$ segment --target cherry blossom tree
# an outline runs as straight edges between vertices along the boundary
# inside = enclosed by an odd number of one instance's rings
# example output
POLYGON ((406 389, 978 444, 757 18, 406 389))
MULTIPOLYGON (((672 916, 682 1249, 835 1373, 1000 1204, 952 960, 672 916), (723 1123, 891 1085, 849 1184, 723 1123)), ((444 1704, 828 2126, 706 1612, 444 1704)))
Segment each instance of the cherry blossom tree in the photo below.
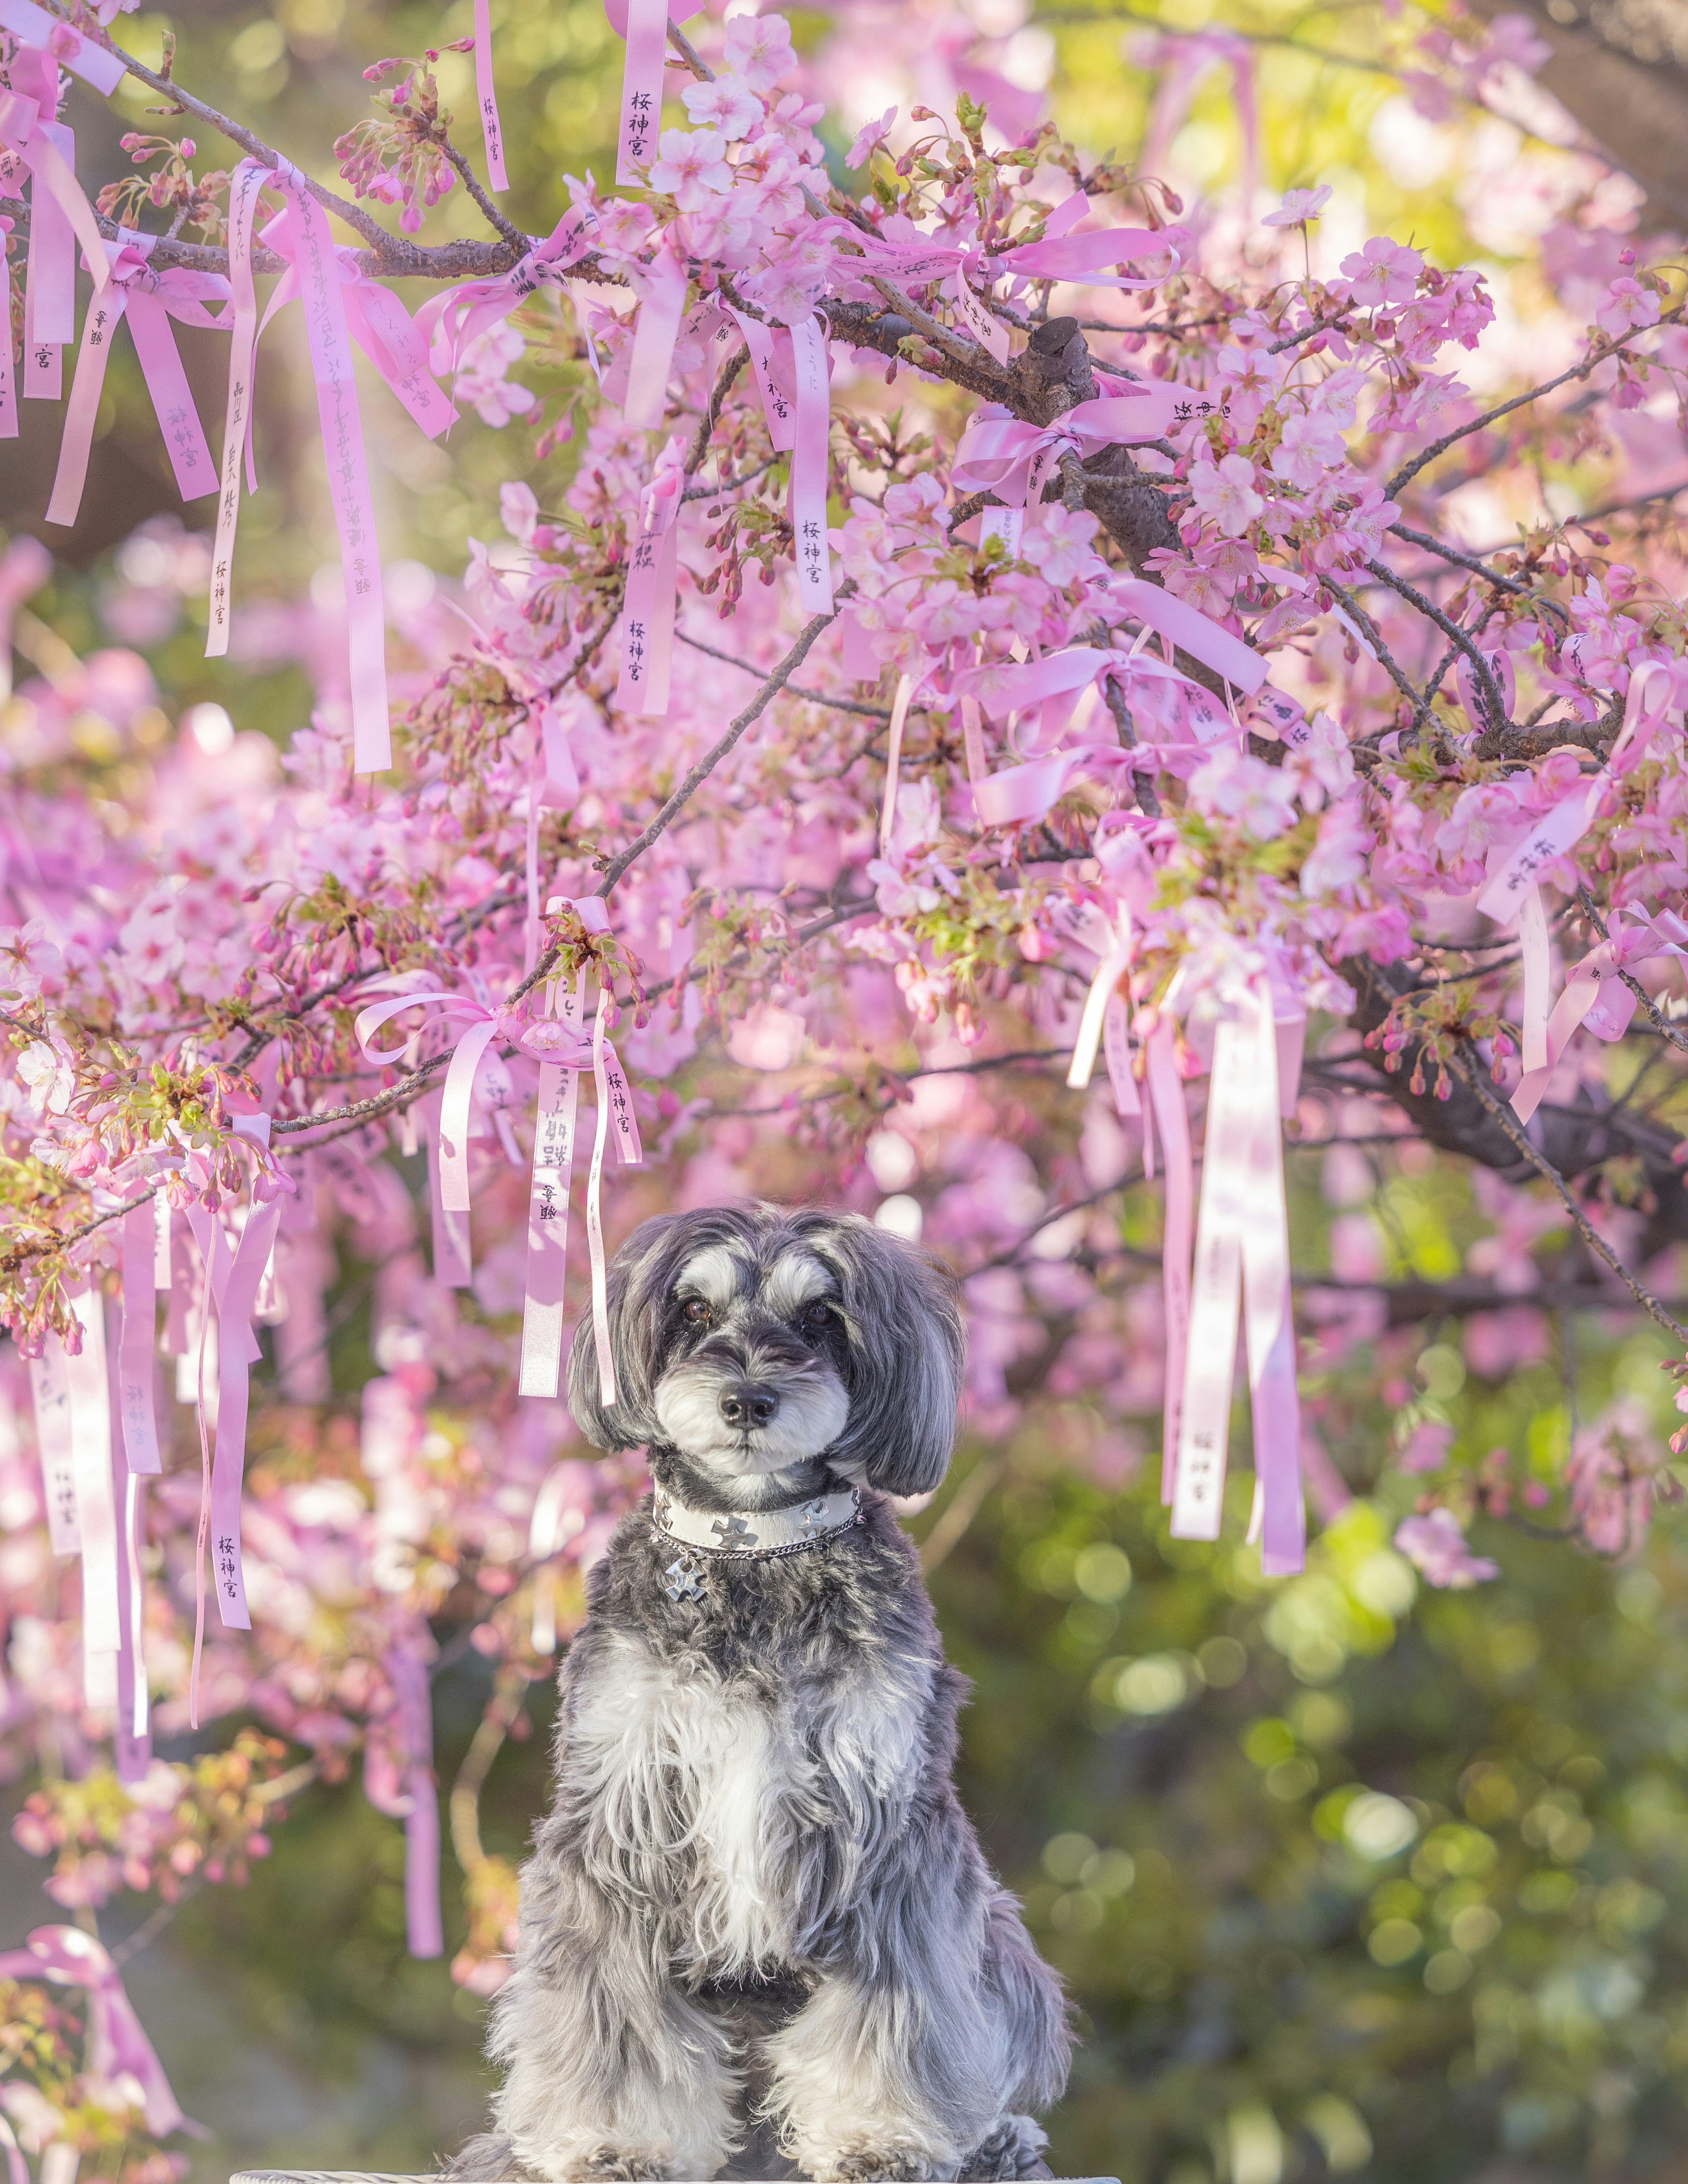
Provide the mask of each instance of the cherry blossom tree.
MULTIPOLYGON (((776 13, 678 25, 630 0, 616 184, 569 176, 542 235, 505 216, 495 52, 479 51, 482 142, 454 136, 435 52, 384 60, 326 183, 193 94, 192 53, 135 58, 114 11, 4 1, 14 339, 3 417, 61 372, 72 390, 53 507, 74 515, 112 337, 125 315, 182 489, 216 496, 209 553, 164 528, 138 538, 115 610, 142 644, 155 598, 203 582, 208 641, 302 659, 317 696, 282 747, 215 705, 171 724, 137 650, 71 650, 34 611, 48 558, 20 533, 0 567, 25 680, 6 719, 0 1295, 16 1435, 0 1448, 7 1764, 27 1788, 15 1833, 67 1914, 245 1877, 297 1799, 349 1772, 406 1832, 409 1946, 443 1950, 430 1680, 471 1652, 490 1664, 491 1698, 448 1797, 460 1983, 495 1988, 515 1918, 513 1871, 481 1841, 479 1791, 582 1611, 582 1575, 642 1487, 638 1466, 588 1459, 558 1399, 558 1358, 616 1240, 649 1212, 744 1194, 826 1197, 926 1243, 955 1268, 970 1312, 969 1470, 924 1533, 929 1562, 951 1552, 1029 1424, 1076 1474, 1118 1485, 1156 1449, 1162 1540, 1223 1542, 1293 1602, 1358 1535, 1390 1599, 1504 1583, 1507 1536, 1633 1559, 1678 1484, 1664 1439, 1688 1367, 1681 1291, 1685 638, 1679 547, 1656 468, 1681 431, 1683 280, 1575 142, 1527 326, 1485 271, 1384 234, 1327 249, 1329 185, 1187 200, 1164 160, 1204 71, 1251 81, 1246 38, 1160 34, 1145 158, 1125 167, 1067 140, 970 37, 937 54, 945 102, 882 109, 828 160, 827 90, 864 41, 921 41, 923 14, 852 7, 803 55, 776 13), (342 582, 266 637, 243 612, 242 471, 261 298, 307 332, 342 582), (566 460, 558 490, 514 480, 452 599, 382 568, 359 407, 393 396, 430 439, 468 410, 566 460), (71 79, 103 92, 126 73, 193 133, 125 136, 137 174, 87 200, 53 133, 71 79), (1544 1369, 1568 1392, 1564 1432, 1485 1446, 1474 1384, 1544 1369), (220 455, 172 375, 173 321, 227 334, 229 398, 220 455), (59 326, 75 237, 93 272, 75 325, 59 326), (466 198, 487 235, 421 240, 466 198), (564 382, 556 406, 510 374, 526 358, 564 382), (391 282, 434 284, 413 316, 391 282)), ((132 2184, 179 2170, 157 2099, 34 1984, 30 2148, 120 2145, 132 2184)), ((1428 110, 1530 93, 1528 25, 1401 26, 1390 58, 1428 110)))

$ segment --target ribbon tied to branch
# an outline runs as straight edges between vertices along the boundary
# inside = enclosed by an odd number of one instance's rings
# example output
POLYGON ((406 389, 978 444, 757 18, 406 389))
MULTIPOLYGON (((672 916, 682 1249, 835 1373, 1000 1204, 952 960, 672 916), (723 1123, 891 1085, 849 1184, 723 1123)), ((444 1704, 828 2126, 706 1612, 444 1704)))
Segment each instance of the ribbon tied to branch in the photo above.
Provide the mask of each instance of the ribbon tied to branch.
POLYGON ((975 412, 958 444, 951 478, 958 493, 988 492, 1012 510, 1035 505, 1066 453, 1082 459, 1106 447, 1159 440, 1205 406, 1186 390, 1162 382, 1132 382, 1133 391, 1082 402, 1043 429, 1015 418, 1000 404, 988 404, 975 412))
POLYGON ((183 501, 216 492, 218 477, 171 330, 171 320, 199 328, 228 332, 233 318, 213 316, 208 304, 227 302, 233 292, 223 276, 174 267, 155 271, 148 263, 157 237, 122 230, 118 239, 103 241, 99 256, 109 270, 109 282, 97 289, 87 306, 47 521, 66 526, 74 525, 80 510, 109 358, 117 327, 126 317, 144 380, 183 501))
POLYGON ((203 2135, 181 2111, 161 2064, 127 1996, 113 1958, 95 1938, 70 1925, 47 1925, 31 1930, 23 1948, 0 1953, 0 1976, 83 1987, 89 1995, 85 2068, 88 2077, 106 2081, 126 2075, 139 2085, 148 2131, 160 2138, 180 2128, 203 2135))
MULTIPOLYGON (((609 990, 601 989, 588 1039, 583 1025, 589 969, 583 966, 572 983, 554 979, 547 985, 547 1015, 528 1024, 520 1039, 523 1050, 541 1063, 530 1195, 527 1260, 519 1393, 554 1399, 560 1386, 569 1206, 576 1149, 580 1077, 591 1068, 597 1101, 595 1135, 588 1184, 587 1212, 593 1333, 601 1400, 607 1407, 616 1401, 616 1383, 608 1323, 607 1266, 602 1235, 601 1178, 609 1134, 613 1128, 621 1165, 642 1166, 643 1156, 630 1086, 608 1034, 609 990)), ((608 933, 609 918, 601 898, 553 898, 547 907, 552 916, 572 906, 588 933, 608 933)))
POLYGON ((1574 1034, 1581 1028, 1607 1043, 1624 1036, 1639 999, 1623 975, 1641 962, 1667 954, 1688 961, 1688 921, 1667 909, 1651 919, 1638 918, 1626 924, 1619 910, 1611 913, 1607 938, 1591 949, 1574 968, 1540 1034, 1540 1051, 1526 1052, 1527 1067, 1510 1104, 1525 1123, 1534 1115, 1574 1034))

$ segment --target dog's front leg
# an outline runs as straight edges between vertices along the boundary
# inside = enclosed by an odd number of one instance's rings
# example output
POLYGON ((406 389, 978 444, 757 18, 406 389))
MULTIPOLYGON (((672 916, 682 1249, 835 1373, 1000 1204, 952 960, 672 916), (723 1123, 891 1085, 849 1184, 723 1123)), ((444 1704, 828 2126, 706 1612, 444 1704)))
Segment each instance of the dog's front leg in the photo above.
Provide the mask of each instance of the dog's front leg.
POLYGON ((707 2179, 724 2164, 738 2142, 733 2098, 738 2080, 726 2028, 670 1980, 655 1938, 622 1904, 613 1904, 577 1872, 554 1878, 543 1917, 495 2002, 489 2053, 509 2068, 494 2112, 518 2166, 530 2176, 577 2184, 591 2180, 707 2179))
POLYGON ((838 1959, 822 1972, 805 2006, 765 2046, 771 2080, 766 2109, 779 2121, 782 2147, 815 2184, 868 2184, 868 2180, 955 2179, 969 2154, 985 2140, 1002 2114, 1002 2034, 983 1976, 985 1942, 984 1906, 967 1871, 891 1872, 858 1903, 846 1929, 838 1959))

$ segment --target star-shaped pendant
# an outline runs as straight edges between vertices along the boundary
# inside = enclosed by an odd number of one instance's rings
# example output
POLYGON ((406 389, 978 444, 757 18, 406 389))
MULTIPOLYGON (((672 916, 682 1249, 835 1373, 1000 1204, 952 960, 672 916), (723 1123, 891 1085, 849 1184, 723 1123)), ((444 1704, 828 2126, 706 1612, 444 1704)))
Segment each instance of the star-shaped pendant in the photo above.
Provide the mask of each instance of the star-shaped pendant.
POLYGON ((694 1557, 682 1554, 665 1571, 666 1582, 665 1590, 669 1598, 677 1603, 684 1599, 699 1600, 703 1596, 702 1579, 704 1573, 694 1557))

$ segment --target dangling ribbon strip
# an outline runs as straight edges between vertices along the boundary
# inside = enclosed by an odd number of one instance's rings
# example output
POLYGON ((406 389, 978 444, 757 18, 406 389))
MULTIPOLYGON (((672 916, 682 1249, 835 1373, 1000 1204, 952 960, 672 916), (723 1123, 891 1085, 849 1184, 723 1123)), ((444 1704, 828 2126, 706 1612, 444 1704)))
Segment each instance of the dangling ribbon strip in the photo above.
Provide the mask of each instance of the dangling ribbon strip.
POLYGON ((405 1865, 404 1888, 408 1954, 415 1958, 435 1958, 443 1954, 440 1892, 440 1828, 437 1788, 433 1763, 433 1735, 431 1691, 427 1668, 417 1648, 425 1644, 432 1652, 432 1641, 424 1622, 414 1643, 393 1646, 387 1663, 398 1701, 401 1736, 406 1755, 405 1865))
POLYGON ((75 1486, 81 1562, 81 1602, 85 1702, 92 1709, 114 1707, 117 1695, 117 1658, 122 1642, 118 1590, 118 1524, 112 1480, 111 1408, 103 1301, 97 1290, 86 1285, 70 1300, 81 1335, 80 1351, 67 1357, 72 1462, 75 1486))
MULTIPOLYGON (((467 1147, 475 1076, 487 1049, 500 1029, 503 1012, 460 995, 440 990, 401 994, 363 1008, 354 1021, 354 1034, 367 1059, 384 1067, 406 1060, 408 1041, 389 1050, 372 1045, 373 1035, 393 1017, 413 1007, 431 1007, 469 1021, 454 1049, 441 1094, 437 1129, 438 1206, 444 1216, 461 1217, 451 1256, 456 1262, 447 1273, 436 1261, 435 1279, 449 1286, 467 1286, 470 1278, 468 1217, 471 1207, 467 1147)), ((521 1026, 513 1021, 504 1027, 510 1039, 517 1037, 521 1026)))
POLYGON ((632 543, 623 613, 622 660, 614 704, 618 710, 648 717, 665 717, 668 710, 677 584, 677 520, 684 488, 685 436, 676 434, 668 440, 656 459, 652 480, 643 497, 643 526, 632 543))
POLYGON ((51 1552, 58 1558, 79 1555, 81 1544, 70 1421, 70 1361, 59 1336, 47 1334, 41 1356, 28 1362, 51 1552))
POLYGON ((626 0, 622 31, 627 47, 617 139, 616 187, 620 188, 644 187, 644 171, 656 142, 660 117, 667 20, 666 0, 626 0))
POLYGON ((1257 1473, 1263 1520, 1262 1568, 1268 1574, 1284 1574, 1302 1567, 1304 1518, 1300 1487, 1300 1438, 1279 1110, 1279 1047, 1270 997, 1251 987, 1217 1028, 1171 1529, 1176 1538, 1217 1540, 1222 1515, 1239 1311, 1243 1301, 1257 1473))
POLYGON ((1146 1043, 1147 1078, 1166 1178, 1162 1260, 1163 1318, 1166 1350, 1163 1389, 1162 1504, 1172 1504, 1180 1436, 1190 1326, 1192 1229, 1194 1209, 1193 1162, 1184 1084, 1178 1069, 1173 1032, 1170 1022, 1162 1022, 1146 1043))
POLYGON ((827 529, 830 395, 827 343, 819 318, 813 316, 794 324, 790 329, 796 390, 796 415, 790 486, 790 511, 800 605, 806 614, 831 614, 833 605, 827 529))
POLYGON ((74 524, 80 511, 108 359, 117 326, 127 317, 144 380, 183 501, 198 499, 217 490, 217 477, 170 324, 172 318, 198 327, 226 332, 233 321, 210 315, 204 304, 228 298, 231 287, 220 276, 172 268, 153 274, 147 263, 157 237, 124 232, 120 241, 103 244, 113 273, 110 284, 89 299, 47 521, 64 526, 74 524))
POLYGON ((667 386, 687 293, 687 276, 684 265, 671 248, 664 247, 649 266, 633 277, 641 296, 622 411, 625 424, 633 429, 660 427, 666 410, 667 386))
MULTIPOLYGON (((140 1557, 143 1513, 143 1480, 131 1469, 120 1435, 109 1433, 113 1499, 120 1530, 115 1569, 120 1640, 115 1679, 114 1768, 120 1783, 133 1784, 143 1779, 151 1761, 148 1694, 144 1651, 144 1579, 140 1557)), ((109 1340, 109 1410, 114 1416, 121 1413, 121 1351, 126 1307, 117 1307, 111 1313, 117 1340, 109 1340)), ((148 1290, 149 1322, 152 1292, 148 1290)))
POLYGON ((581 1062, 585 1047, 582 1015, 586 973, 582 968, 571 989, 566 981, 553 981, 547 991, 549 1012, 571 1045, 559 1050, 570 1055, 569 1063, 541 1059, 529 1206, 526 1271, 518 1394, 554 1400, 560 1391, 571 1184, 575 1156, 581 1062))
POLYGON ((56 399, 59 393, 58 349, 75 339, 75 242, 80 240, 92 271, 97 293, 105 287, 110 275, 98 224, 75 176, 75 136, 58 120, 58 78, 57 60, 36 46, 20 45, 8 65, 10 87, 0 87, 0 159, 10 154, 8 164, 19 162, 32 176, 30 246, 25 270, 25 394, 56 399))
MULTIPOLYGON (((601 1399, 607 1407, 617 1400, 607 1310, 607 1265, 602 1237, 601 1178, 609 1132, 613 1126, 621 1165, 641 1166, 643 1156, 630 1086, 607 1033, 610 996, 600 991, 589 1047, 582 1034, 585 972, 572 989, 555 980, 549 991, 560 1013, 528 1025, 519 1044, 542 1064, 530 1203, 527 1270, 519 1392, 554 1398, 560 1384, 569 1196, 577 1138, 578 1074, 592 1067, 598 1104, 594 1143, 588 1183, 587 1219, 593 1312, 593 1332, 601 1399)), ((608 915, 599 897, 577 898, 573 905, 588 933, 608 933, 608 915)), ((547 907, 552 915, 566 906, 566 898, 555 898, 547 907)))
POLYGON ((288 210, 265 231, 265 238, 292 261, 300 280, 329 484, 341 545, 349 643, 349 685, 354 738, 354 772, 360 775, 387 771, 393 764, 385 663, 382 573, 342 284, 326 215, 296 169, 283 165, 277 175, 291 201, 288 210))
POLYGON ((477 103, 480 111, 490 187, 497 192, 508 188, 502 133, 493 71, 489 0, 474 0, 474 55, 477 103))
MULTIPOLYGON (((785 354, 789 355, 791 337, 788 331, 754 318, 735 307, 730 309, 730 320, 736 324, 744 341, 756 381, 772 445, 777 452, 790 452, 794 447, 796 430, 795 408, 777 372, 776 351, 783 343, 785 354)), ((730 333, 724 321, 717 340, 730 342, 730 333)))
POLYGON ((162 1468, 157 1435, 153 1392, 153 1343, 155 1319, 157 1228, 154 1205, 149 1202, 127 1212, 121 1224, 122 1314, 118 1358, 120 1418, 128 1473, 136 1476, 159 1474, 162 1468))
POLYGON ((889 856, 894 833, 902 740, 914 685, 914 679, 906 671, 900 676, 894 699, 889 726, 887 766, 879 831, 878 855, 883 861, 889 856))
MULTIPOLYGON (((354 250, 337 245, 335 254, 343 289, 343 303, 351 337, 426 437, 436 438, 457 421, 457 410, 434 381, 428 367, 428 343, 421 330, 392 291, 362 273, 354 250)), ((276 315, 301 294, 297 265, 285 271, 270 298, 256 334, 259 342, 276 315)))
POLYGON ((229 638, 233 555, 237 526, 242 465, 248 465, 249 491, 253 487, 249 448, 258 315, 251 255, 253 231, 260 189, 270 178, 268 169, 251 159, 240 161, 230 176, 228 249, 233 302, 230 320, 231 341, 217 521, 213 554, 206 657, 225 657, 229 638))

